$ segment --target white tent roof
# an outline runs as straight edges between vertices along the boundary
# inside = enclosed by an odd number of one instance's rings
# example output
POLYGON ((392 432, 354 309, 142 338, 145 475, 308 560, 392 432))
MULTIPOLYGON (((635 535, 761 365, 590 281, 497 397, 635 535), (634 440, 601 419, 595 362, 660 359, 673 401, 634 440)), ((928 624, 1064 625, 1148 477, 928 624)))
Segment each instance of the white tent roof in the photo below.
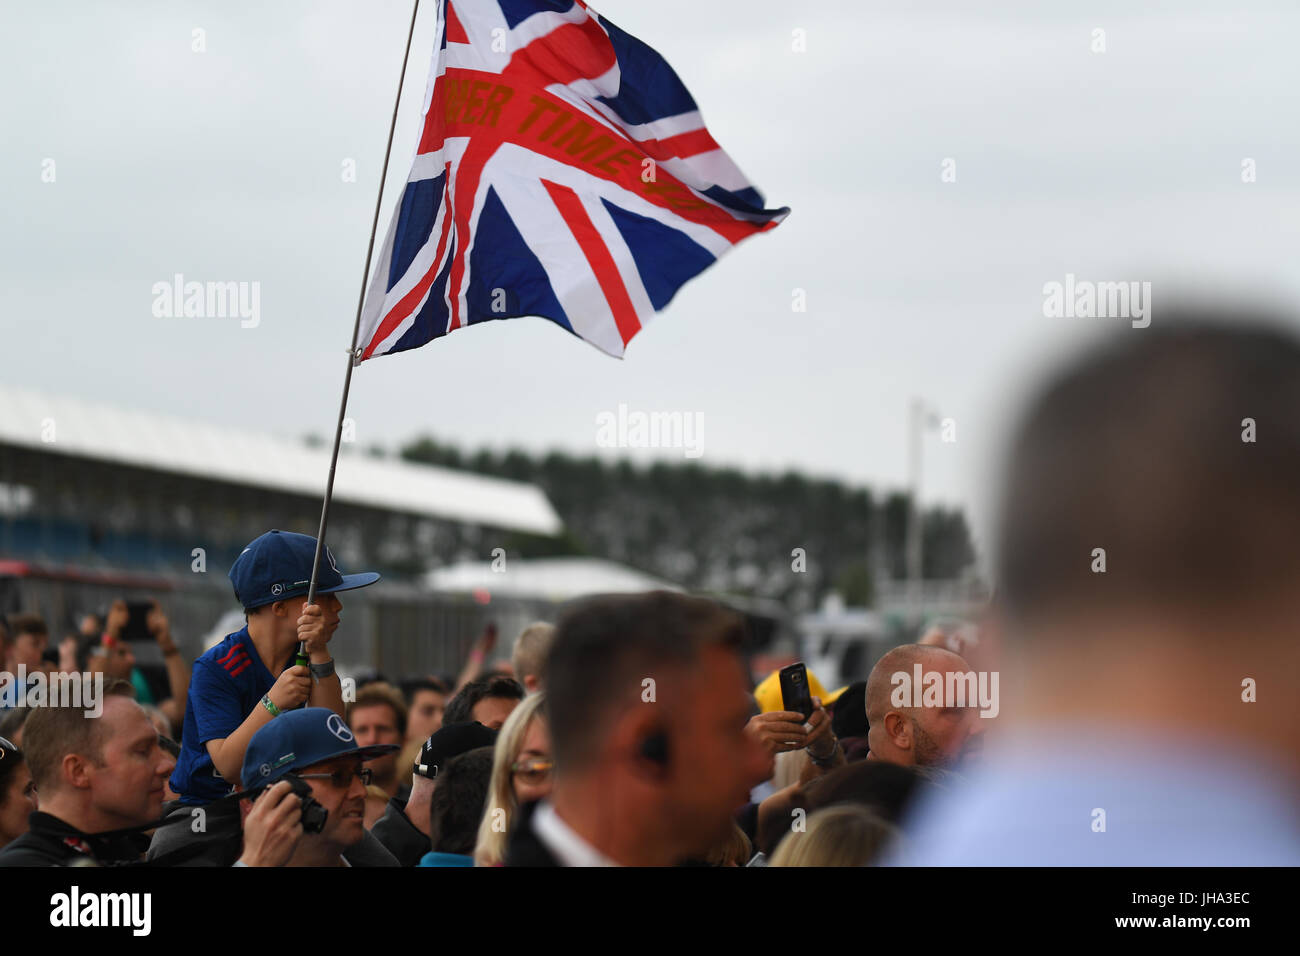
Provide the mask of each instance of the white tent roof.
POLYGON ((521 560, 508 559, 504 571, 493 571, 491 562, 462 562, 429 572, 424 581, 431 588, 442 591, 465 592, 482 589, 495 596, 528 597, 564 601, 590 594, 640 592, 660 589, 680 591, 678 586, 619 564, 595 558, 577 557, 521 560))
MULTIPOLYGON (((323 496, 329 463, 329 448, 310 448, 299 439, 291 439, 49 395, 0 385, 0 443, 245 485, 319 497, 323 496)), ((544 535, 558 534, 563 524, 540 487, 447 469, 352 453, 340 456, 333 495, 337 501, 400 512, 544 535)))

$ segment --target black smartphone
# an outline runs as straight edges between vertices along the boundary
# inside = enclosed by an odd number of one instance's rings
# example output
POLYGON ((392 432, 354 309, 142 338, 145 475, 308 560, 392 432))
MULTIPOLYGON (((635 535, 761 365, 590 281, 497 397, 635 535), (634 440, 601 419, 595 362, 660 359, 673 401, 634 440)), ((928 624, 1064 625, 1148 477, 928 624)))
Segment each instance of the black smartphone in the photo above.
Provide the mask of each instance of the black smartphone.
POLYGON ((121 635, 123 641, 146 641, 152 639, 147 624, 147 617, 153 607, 153 601, 128 602, 128 619, 121 635))
POLYGON ((811 717, 813 710, 812 696, 809 687, 806 667, 803 662, 797 662, 779 670, 779 681, 784 711, 801 713, 806 720, 811 717))

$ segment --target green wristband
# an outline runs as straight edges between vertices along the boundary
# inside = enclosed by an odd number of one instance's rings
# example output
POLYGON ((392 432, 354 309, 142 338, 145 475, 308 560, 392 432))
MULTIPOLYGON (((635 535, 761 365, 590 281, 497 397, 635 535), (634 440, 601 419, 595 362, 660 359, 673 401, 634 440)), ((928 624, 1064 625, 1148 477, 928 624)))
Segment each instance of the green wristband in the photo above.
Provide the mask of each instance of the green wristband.
POLYGON ((280 709, 270 700, 269 693, 262 696, 261 703, 272 716, 277 718, 281 713, 280 709))

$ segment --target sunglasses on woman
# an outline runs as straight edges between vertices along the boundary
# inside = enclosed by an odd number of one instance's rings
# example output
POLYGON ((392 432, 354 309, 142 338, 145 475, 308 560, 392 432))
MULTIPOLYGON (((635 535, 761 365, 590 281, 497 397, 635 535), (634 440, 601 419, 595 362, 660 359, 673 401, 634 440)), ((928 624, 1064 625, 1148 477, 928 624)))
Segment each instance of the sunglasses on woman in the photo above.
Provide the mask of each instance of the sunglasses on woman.
POLYGON ((511 766, 511 773, 531 784, 544 782, 549 776, 553 768, 554 764, 551 758, 534 756, 514 762, 511 766))

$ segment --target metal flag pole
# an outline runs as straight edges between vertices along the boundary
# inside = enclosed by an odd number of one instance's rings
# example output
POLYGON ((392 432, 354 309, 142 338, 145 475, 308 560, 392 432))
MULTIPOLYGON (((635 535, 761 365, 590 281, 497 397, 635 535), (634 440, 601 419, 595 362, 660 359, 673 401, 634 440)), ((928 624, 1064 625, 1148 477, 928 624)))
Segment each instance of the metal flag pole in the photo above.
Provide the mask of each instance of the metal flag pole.
MULTIPOLYGON (((320 564, 325 544, 325 539, 334 482, 354 362, 357 351, 361 317, 370 271, 371 261, 399 107, 401 94, 420 1, 414 0, 413 8, 390 126, 361 285, 348 358, 326 487, 322 507, 307 600, 308 606, 315 603, 320 564)), ((305 642, 299 641, 295 664, 307 665, 309 660, 305 642)))

